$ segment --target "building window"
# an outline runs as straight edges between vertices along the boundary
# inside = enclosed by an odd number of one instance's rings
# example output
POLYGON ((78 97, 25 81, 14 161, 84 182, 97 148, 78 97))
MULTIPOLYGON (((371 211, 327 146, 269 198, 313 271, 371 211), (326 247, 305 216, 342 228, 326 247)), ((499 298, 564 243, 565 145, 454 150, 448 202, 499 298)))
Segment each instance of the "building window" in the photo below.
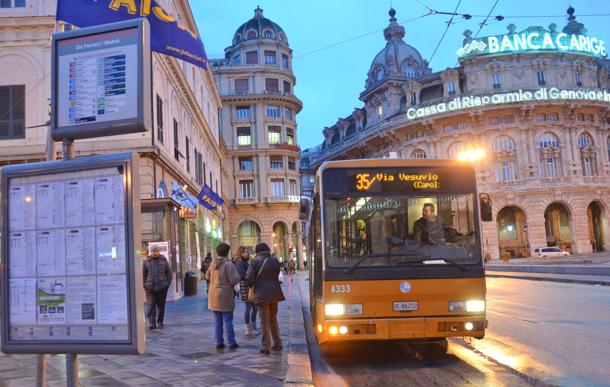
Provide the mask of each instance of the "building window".
POLYGON ((279 196, 284 196, 285 194, 285 189, 284 180, 282 179, 271 179, 272 192, 272 196, 278 197, 279 196))
POLYGON ((243 146, 247 145, 251 145, 252 141, 251 140, 251 131, 250 127, 238 127, 237 129, 238 145, 243 146))
POLYGON ((190 142, 188 137, 185 137, 185 143, 186 161, 186 168, 187 172, 190 172, 190 142))
POLYGON ((237 106, 236 109, 236 118, 239 119, 249 119, 250 117, 250 107, 248 106, 237 106))
POLYGON ((597 157, 594 145, 594 142, 592 138, 588 133, 584 132, 579 135, 578 142, 581 154, 581 159, 582 171, 584 176, 597 176, 597 163, 596 161, 597 157))
POLYGON ((283 81, 283 88, 284 94, 291 94, 292 90, 291 83, 287 81, 283 81))
POLYGON ((492 76, 492 86, 494 89, 498 89, 501 88, 501 77, 499 73, 494 73, 492 76))
POLYGON ((241 180, 239 181, 240 193, 240 198, 250 198, 254 197, 254 181, 252 180, 241 180))
POLYGON ((252 171, 253 169, 253 161, 252 157, 240 157, 239 160, 239 169, 242 171, 252 171))
POLYGON ((555 122, 557 122, 559 120, 558 115, 557 113, 550 113, 548 116, 548 121, 555 122))
POLYGON ((288 120, 293 120, 293 113, 291 109, 287 108, 285 108, 284 111, 284 118, 288 120))
POLYGON ((179 136, 178 123, 174 118, 173 123, 174 144, 174 157, 176 161, 180 161, 180 156, 181 154, 179 150, 179 136))
POLYGON ((426 152, 423 150, 418 148, 413 151, 411 155, 411 158, 418 159, 426 159, 427 157, 426 152))
POLYGON ((256 31, 250 30, 249 32, 248 30, 246 37, 247 35, 247 39, 254 39, 258 36, 257 35, 256 31))
POLYGON ((273 32, 270 30, 265 30, 263 34, 264 38, 271 39, 273 38, 273 32))
POLYGON ((249 90, 248 79, 235 79, 235 90, 236 94, 247 94, 249 90))
POLYGON ((164 143, 163 121, 163 101, 159 95, 157 94, 156 98, 157 118, 157 138, 160 143, 164 143))
POLYGON ((415 106, 417 103, 417 99, 416 92, 414 91, 412 92, 411 93, 411 106, 415 106))
POLYGON ((195 178, 197 183, 201 185, 202 183, 203 185, 202 170, 202 156, 195 147, 194 152, 195 173, 195 178))
POLYGON ((540 161, 539 165, 540 171, 540 176, 546 178, 553 178, 561 176, 561 171, 560 167, 561 163, 559 141, 555 135, 551 133, 544 133, 538 141, 538 145, 540 154, 540 161))
POLYGON ((274 78, 265 78, 265 89, 267 93, 272 92, 270 93, 275 93, 279 92, 279 80, 274 78))
POLYGON ((270 168, 273 169, 283 169, 283 156, 271 156, 270 159, 270 168))
POLYGON ((293 196, 297 196, 298 195, 298 191, 297 182, 298 181, 290 179, 292 180, 289 180, 289 195, 293 196))
POLYGON ((281 112, 280 107, 275 105, 268 105, 266 108, 266 116, 270 118, 280 118, 281 112))
POLYGON ((234 66, 235 65, 241 65, 241 56, 240 54, 236 54, 233 58, 232 62, 234 66))
POLYGON ((538 85, 543 86, 545 85, 545 76, 544 71, 537 71, 537 77, 538 85))
POLYGON ((268 65, 274 65, 277 63, 277 59, 276 52, 274 51, 266 51, 268 50, 264 51, 265 60, 265 64, 268 65))
POLYGON ((576 85, 579 87, 583 86, 582 85, 582 80, 580 71, 575 73, 575 77, 576 85))
POLYGON ((288 55, 282 54, 281 57, 281 67, 284 69, 289 69, 289 59, 288 55))
POLYGON ((279 144, 281 141, 281 127, 279 126, 269 126, 268 129, 268 143, 271 144, 279 144))
POLYGON ((408 78, 416 78, 418 74, 416 69, 412 66, 411 65, 407 65, 405 69, 405 73, 408 78))
POLYGON ((294 134, 294 130, 291 128, 286 128, 286 132, 287 142, 289 145, 296 145, 295 143, 294 134))
POLYGON ((14 7, 16 8, 21 7, 25 7, 25 0, 0 0, 0 8, 10 8, 14 7))
POLYGON ((296 170, 296 162, 295 158, 289 157, 288 158, 288 169, 291 170, 296 170))
POLYGON ((246 64, 258 64, 258 52, 256 51, 248 51, 250 52, 246 52, 246 64))
POLYGON ((11 86, 0 86, 0 138, 4 139, 19 138, 25 138, 25 85, 13 85, 11 86))
POLYGON ((456 91, 455 82, 453 81, 449 81, 447 87, 449 97, 450 96, 454 96, 456 95, 456 91))
POLYGON ((379 118, 380 116, 380 119, 383 115, 383 107, 380 103, 377 107, 377 112, 379 118))
POLYGON ((502 135, 495 140, 492 148, 496 158, 496 180, 499 182, 506 182, 515 180, 518 178, 517 169, 516 143, 510 136, 502 135))

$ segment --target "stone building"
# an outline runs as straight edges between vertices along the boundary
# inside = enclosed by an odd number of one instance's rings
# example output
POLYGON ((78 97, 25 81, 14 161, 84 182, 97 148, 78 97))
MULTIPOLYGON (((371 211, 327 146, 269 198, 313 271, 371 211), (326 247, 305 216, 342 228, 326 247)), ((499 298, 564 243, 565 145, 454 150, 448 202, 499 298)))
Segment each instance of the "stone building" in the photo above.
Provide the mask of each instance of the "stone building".
POLYGON ((536 248, 556 245, 575 254, 610 250, 610 229, 607 221, 610 199, 610 128, 608 72, 609 65, 603 41, 588 35, 584 25, 576 21, 574 9, 569 7, 567 26, 530 27, 520 31, 511 23, 505 35, 473 39, 471 31, 465 31, 464 46, 458 49, 459 66, 434 73, 416 49, 405 42, 405 29, 397 23, 394 10, 390 11, 390 24, 384 31, 386 45, 373 60, 360 100, 365 104, 323 131, 324 143, 302 153, 302 183, 311 193, 313 173, 325 160, 380 157, 452 159, 464 151, 484 148, 486 157, 476 165, 479 193, 489 194, 492 203, 493 221, 482 222, 484 252, 495 259, 504 255, 525 256, 536 248))
MULTIPOLYGON (((199 206, 195 213, 187 211, 175 199, 173 188, 186 186, 186 192, 196 196, 203 184, 208 184, 214 191, 221 193, 221 166, 223 155, 218 120, 221 101, 211 72, 169 56, 153 53, 153 128, 150 132, 75 141, 75 157, 98 154, 132 151, 140 154, 140 191, 142 202, 142 247, 153 241, 170 241, 170 257, 176 276, 173 291, 168 297, 179 297, 182 293, 182 279, 186 271, 197 270, 200 257, 211 251, 223 236, 226 219, 222 209, 210 211, 199 206)), ((47 141, 51 76, 51 33, 73 27, 55 23, 56 2, 41 0, 6 0, 0 9, 0 124, 0 165, 47 160, 47 152, 50 157, 61 156, 60 152, 55 152, 47 141)), ((160 0, 160 5, 195 32, 197 28, 187 0, 172 1, 160 0)))
POLYGON ((222 133, 228 148, 227 159, 223 166, 226 196, 230 199, 230 232, 229 239, 232 246, 245 246, 253 249, 257 242, 262 241, 268 243, 274 252, 283 259, 301 259, 301 229, 299 219, 299 201, 300 197, 299 176, 300 149, 297 145, 296 114, 302 109, 302 104, 293 91, 296 81, 292 68, 292 53, 286 34, 280 26, 263 16, 263 9, 256 7, 254 17, 243 24, 236 30, 231 45, 225 49, 225 58, 211 61, 223 104, 221 119, 222 133))

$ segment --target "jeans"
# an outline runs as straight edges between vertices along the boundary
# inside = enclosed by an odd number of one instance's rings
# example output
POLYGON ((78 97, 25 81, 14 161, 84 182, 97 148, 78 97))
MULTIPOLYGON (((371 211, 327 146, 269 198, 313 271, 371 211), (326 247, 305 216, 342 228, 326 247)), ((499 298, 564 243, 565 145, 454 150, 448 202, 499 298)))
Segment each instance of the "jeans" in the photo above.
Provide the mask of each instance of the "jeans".
POLYGON ((215 327, 215 340, 217 345, 221 345, 224 344, 223 331, 223 324, 227 334, 227 340, 229 345, 236 344, 235 337, 233 322, 233 312, 222 312, 214 311, 215 327))
POLYGON ((260 315, 262 331, 262 336, 261 340, 263 349, 268 350, 270 349, 271 336, 273 338, 274 346, 282 346, 282 344, 277 317, 278 309, 278 302, 272 302, 266 304, 258 305, 260 315))
POLYGON ((164 317, 164 312, 168 288, 166 288, 156 292, 146 289, 147 318, 150 326, 154 326, 157 323, 163 323, 164 317))
POLYGON ((257 313, 257 309, 254 304, 249 302, 245 302, 245 315, 244 319, 246 324, 253 323, 257 322, 256 321, 257 313))

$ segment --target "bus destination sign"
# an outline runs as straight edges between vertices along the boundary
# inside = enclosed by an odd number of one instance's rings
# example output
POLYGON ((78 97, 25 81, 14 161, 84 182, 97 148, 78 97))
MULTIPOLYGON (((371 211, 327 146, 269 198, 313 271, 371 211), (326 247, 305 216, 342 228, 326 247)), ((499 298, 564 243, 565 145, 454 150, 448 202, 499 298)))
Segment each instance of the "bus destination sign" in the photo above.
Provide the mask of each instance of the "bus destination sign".
POLYGON ((369 191, 376 184, 399 186, 404 186, 405 189, 424 190, 436 190, 441 188, 439 177, 439 175, 434 173, 409 173, 398 172, 394 173, 360 173, 355 176, 355 183, 356 191, 365 192, 369 191))

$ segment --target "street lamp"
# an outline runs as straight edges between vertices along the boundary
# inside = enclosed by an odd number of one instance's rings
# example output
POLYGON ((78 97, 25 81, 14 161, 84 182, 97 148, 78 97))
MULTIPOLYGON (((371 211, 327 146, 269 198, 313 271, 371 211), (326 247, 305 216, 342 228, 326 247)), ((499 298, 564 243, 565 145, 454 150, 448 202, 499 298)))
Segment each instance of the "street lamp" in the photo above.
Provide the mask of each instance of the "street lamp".
POLYGON ((458 152, 456 158, 459 161, 465 162, 469 162, 473 163, 482 161, 485 157, 486 153, 484 149, 479 147, 472 147, 474 148, 469 148, 463 151, 458 152))

